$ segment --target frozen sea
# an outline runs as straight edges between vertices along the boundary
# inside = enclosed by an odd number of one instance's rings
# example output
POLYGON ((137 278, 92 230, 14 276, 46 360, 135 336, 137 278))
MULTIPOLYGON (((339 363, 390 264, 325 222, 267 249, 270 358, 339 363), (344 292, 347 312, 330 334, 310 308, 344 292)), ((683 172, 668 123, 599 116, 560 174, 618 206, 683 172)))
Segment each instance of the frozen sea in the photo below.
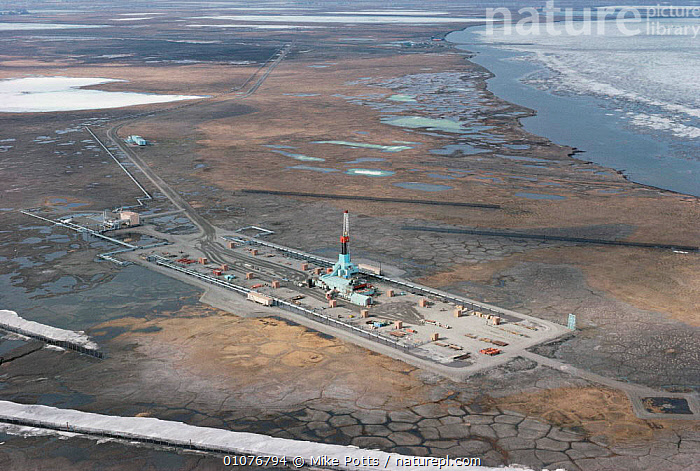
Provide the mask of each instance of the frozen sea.
POLYGON ((102 78, 45 77, 27 77, 15 79, 0 80, 0 112, 49 112, 114 108, 147 104, 162 103, 184 100, 204 98, 201 96, 149 94, 145 93, 119 92, 86 89, 82 87, 121 81, 116 79, 102 78))
MULTIPOLYGON (((613 22, 602 23, 602 34, 570 35, 562 27, 559 37, 546 34, 520 34, 514 29, 507 35, 502 26, 470 28, 453 33, 447 38, 466 50, 478 52, 474 60, 496 74, 489 82, 489 89, 504 99, 536 110, 538 116, 522 120, 526 129, 560 144, 573 146, 586 152, 576 157, 623 171, 633 181, 700 197, 700 85, 697 78, 700 74, 700 35, 693 37, 693 27, 700 28, 700 19, 651 20, 636 25, 641 34, 626 37, 613 22), (685 26, 687 34, 658 34, 660 25, 666 31, 677 31, 685 26)), ((592 30, 597 33, 597 23, 592 30)))

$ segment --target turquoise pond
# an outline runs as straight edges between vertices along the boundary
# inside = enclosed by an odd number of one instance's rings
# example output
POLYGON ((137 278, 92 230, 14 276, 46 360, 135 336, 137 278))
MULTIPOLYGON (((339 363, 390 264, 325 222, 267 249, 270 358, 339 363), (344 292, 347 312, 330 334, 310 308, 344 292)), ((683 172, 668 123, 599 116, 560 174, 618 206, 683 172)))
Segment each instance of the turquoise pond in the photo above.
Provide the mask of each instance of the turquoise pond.
POLYGON ((399 102, 416 102, 415 96, 409 95, 400 94, 396 94, 386 98, 389 100, 399 102))

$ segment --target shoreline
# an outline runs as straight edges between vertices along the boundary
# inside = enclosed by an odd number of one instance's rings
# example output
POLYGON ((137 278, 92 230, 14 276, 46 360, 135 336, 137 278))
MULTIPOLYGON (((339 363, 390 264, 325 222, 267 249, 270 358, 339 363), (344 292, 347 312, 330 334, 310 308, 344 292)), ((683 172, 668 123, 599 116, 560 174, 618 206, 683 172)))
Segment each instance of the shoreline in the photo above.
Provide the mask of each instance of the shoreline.
MULTIPOLYGON (((558 99, 591 100, 590 105, 604 111, 608 111, 599 104, 600 97, 590 94, 585 94, 566 96, 557 95, 547 90, 540 89, 522 81, 523 77, 537 71, 552 71, 545 64, 527 62, 537 69, 528 71, 523 75, 516 77, 498 74, 487 65, 475 59, 479 56, 486 57, 486 50, 501 51, 511 57, 525 57, 528 53, 521 51, 513 51, 484 42, 481 44, 463 43, 452 41, 446 38, 456 33, 466 33, 471 29, 485 25, 468 25, 463 28, 445 33, 443 37, 453 50, 463 54, 468 62, 485 70, 491 76, 484 81, 486 90, 496 98, 531 112, 529 116, 514 118, 521 130, 532 135, 548 141, 552 146, 572 149, 566 155, 572 160, 585 164, 595 165, 619 175, 626 181, 645 189, 663 192, 699 200, 700 195, 650 182, 646 182, 636 179, 644 175, 635 176, 634 172, 612 165, 613 162, 603 162, 577 157, 578 154, 583 154, 596 151, 582 148, 566 140, 562 143, 556 142, 554 137, 532 130, 523 122, 523 118, 537 118, 544 119, 543 114, 547 110, 537 109, 519 102, 494 90, 490 81, 496 78, 515 81, 525 89, 544 96, 558 99)), ((617 120, 616 126, 622 132, 635 136, 641 141, 653 141, 653 136, 629 130, 627 126, 617 120)), ((503 62, 503 58, 491 56, 489 60, 503 62)), ((658 168, 645 169, 653 172, 667 167, 663 165, 658 168)), ((675 164, 686 159, 672 158, 675 164)), ((659 155, 652 155, 649 159, 656 159, 659 155)), ((664 147, 669 144, 663 143, 664 147)))

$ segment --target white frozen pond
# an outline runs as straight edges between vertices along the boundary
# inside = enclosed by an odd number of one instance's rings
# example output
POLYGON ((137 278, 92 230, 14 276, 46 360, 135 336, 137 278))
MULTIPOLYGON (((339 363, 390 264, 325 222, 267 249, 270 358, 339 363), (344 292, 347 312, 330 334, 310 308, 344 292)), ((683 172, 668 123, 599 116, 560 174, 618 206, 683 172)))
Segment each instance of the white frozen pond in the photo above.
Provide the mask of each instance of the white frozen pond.
POLYGON ((447 15, 449 12, 438 11, 410 10, 370 10, 348 11, 331 12, 334 14, 345 15, 362 15, 385 16, 394 16, 398 15, 403 16, 420 16, 443 15, 447 15))
POLYGON ((20 113, 25 112, 48 112, 82 110, 115 108, 147 104, 162 103, 184 100, 203 98, 202 96, 148 94, 144 93, 103 91, 83 89, 82 87, 121 81, 116 79, 102 78, 42 77, 30 77, 17 79, 0 80, 0 112, 20 113))
POLYGON ((33 23, 11 22, 0 22, 0 31, 16 31, 39 30, 77 29, 94 28, 100 28, 107 27, 104 25, 84 25, 70 24, 48 23, 33 23))
POLYGON ((297 29, 326 28, 322 26, 294 25, 272 24, 192 24, 186 26, 196 28, 204 27, 223 28, 238 28, 261 29, 272 29, 276 30, 297 29))
POLYGON ((110 19, 113 21, 136 21, 149 20, 154 18, 152 17, 130 17, 126 18, 118 18, 110 19))
POLYGON ((463 18, 416 16, 356 15, 272 15, 221 15, 219 16, 211 16, 193 17, 193 19, 210 19, 236 21, 243 21, 277 23, 351 23, 374 24, 426 24, 449 23, 486 23, 490 21, 486 18, 463 18))

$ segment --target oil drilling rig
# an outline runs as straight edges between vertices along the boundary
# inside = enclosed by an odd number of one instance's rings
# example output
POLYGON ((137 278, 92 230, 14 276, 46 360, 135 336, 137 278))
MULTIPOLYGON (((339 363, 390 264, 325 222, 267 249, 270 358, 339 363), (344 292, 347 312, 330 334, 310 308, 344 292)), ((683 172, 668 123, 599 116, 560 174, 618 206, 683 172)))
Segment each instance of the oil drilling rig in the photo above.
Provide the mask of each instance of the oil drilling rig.
POLYGON ((376 291, 361 274, 359 269, 356 265, 352 263, 348 249, 349 239, 349 215, 347 209, 343 214, 343 231, 340 238, 341 246, 341 250, 337 261, 333 267, 331 273, 319 276, 319 283, 321 287, 327 290, 326 294, 328 298, 339 297, 347 300, 354 304, 362 306, 367 306, 372 304, 372 297, 376 291))

